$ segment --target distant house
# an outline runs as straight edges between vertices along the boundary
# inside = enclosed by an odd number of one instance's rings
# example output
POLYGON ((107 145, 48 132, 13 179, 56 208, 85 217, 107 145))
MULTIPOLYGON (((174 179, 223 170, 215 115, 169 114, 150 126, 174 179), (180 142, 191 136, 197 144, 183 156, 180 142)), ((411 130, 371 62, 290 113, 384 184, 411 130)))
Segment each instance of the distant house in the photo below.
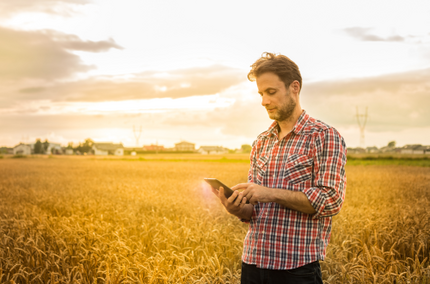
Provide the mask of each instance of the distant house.
POLYGON ((165 150, 164 146, 160 145, 156 145, 152 144, 150 145, 144 145, 143 148, 144 151, 163 151, 165 150))
POLYGON ((74 153, 73 149, 69 148, 66 148, 64 152, 65 152, 66 155, 73 155, 74 153))
POLYGON ((0 147, 0 154, 13 154, 13 148, 7 147, 0 147))
POLYGON ((378 153, 379 151, 377 147, 375 146, 371 146, 373 147, 367 147, 366 150, 367 153, 378 153))
POLYGON ((430 154, 430 146, 420 146, 414 149, 413 150, 413 154, 430 154))
POLYGON ((395 149, 395 147, 385 146, 383 147, 382 147, 378 150, 382 153, 391 153, 395 152, 396 147, 395 149))
POLYGON ((347 148, 347 154, 357 154, 364 153, 367 151, 363 148, 358 147, 356 148, 347 148))
POLYGON ((228 150, 220 146, 201 146, 197 151, 201 154, 224 154, 228 152, 228 150))
POLYGON ((46 151, 47 154, 61 154, 63 153, 62 149, 61 144, 57 143, 53 143, 49 142, 48 147, 46 151))
POLYGON ((175 151, 195 151, 195 144, 189 142, 183 141, 182 141, 178 143, 175 143, 175 151))
MULTIPOLYGON (((34 154, 35 143, 31 143, 27 144, 20 143, 20 144, 14 147, 13 150, 13 154, 17 154, 28 155, 34 154)), ((63 154, 63 149, 59 143, 54 143, 48 142, 48 144, 46 150, 43 154, 63 154)), ((46 147, 44 143, 42 143, 42 147, 46 147)))
POLYGON ((420 144, 408 144, 410 145, 406 145, 400 148, 400 153, 403 154, 424 154, 424 151, 419 149, 420 148, 423 146, 420 144))
POLYGON ((25 144, 21 143, 19 144, 13 148, 13 154, 16 155, 31 155, 32 153, 32 148, 30 144, 25 144))
POLYGON ((93 146, 93 150, 95 155, 110 155, 123 156, 124 154, 124 147, 122 143, 116 144, 108 142, 106 143, 94 143, 93 146))

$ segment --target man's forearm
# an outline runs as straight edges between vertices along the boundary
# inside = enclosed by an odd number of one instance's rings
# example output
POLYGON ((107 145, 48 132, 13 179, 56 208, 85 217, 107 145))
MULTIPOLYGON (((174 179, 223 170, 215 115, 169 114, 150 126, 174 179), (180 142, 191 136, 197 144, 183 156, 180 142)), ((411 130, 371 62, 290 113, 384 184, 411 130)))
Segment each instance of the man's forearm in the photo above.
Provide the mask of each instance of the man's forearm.
POLYGON ((309 214, 315 214, 316 212, 312 206, 306 195, 302 192, 298 192, 289 190, 277 189, 273 189, 273 201, 281 205, 294 210, 309 214))
MULTIPOLYGON (((299 192, 288 190, 276 188, 270 188, 259 185, 251 182, 252 183, 243 183, 233 186, 232 189, 236 191, 237 190, 243 189, 245 190, 238 195, 242 196, 252 204, 274 202, 279 204, 285 207, 298 211, 309 214, 315 214, 316 210, 312 206, 308 198, 303 192, 299 192)), ((243 213, 248 216, 249 212, 247 211, 243 213)), ((234 215, 238 216, 235 211, 234 215)))

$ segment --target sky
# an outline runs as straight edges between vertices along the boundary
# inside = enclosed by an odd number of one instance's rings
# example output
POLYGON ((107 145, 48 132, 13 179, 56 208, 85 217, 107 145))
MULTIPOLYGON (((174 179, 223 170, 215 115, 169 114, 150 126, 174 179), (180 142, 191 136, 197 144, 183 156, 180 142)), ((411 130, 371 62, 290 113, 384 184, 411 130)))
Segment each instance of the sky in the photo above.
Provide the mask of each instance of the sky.
POLYGON ((430 145, 430 1, 249 1, 228 1, 63 0, 16 0, 0 1, 0 146, 12 147, 21 142, 28 143, 40 139, 63 144, 83 142, 88 137, 97 142, 120 142, 127 147, 157 144, 172 147, 180 141, 188 141, 200 146, 223 146, 233 149, 253 142, 258 134, 266 130, 272 122, 262 106, 255 82, 246 80, 251 65, 264 52, 280 53, 287 56, 299 66, 303 79, 300 97, 302 107, 308 114, 336 128, 344 138, 348 147, 360 147, 360 131, 357 118, 367 112, 364 146, 382 147, 395 140, 398 146, 409 144, 430 145))

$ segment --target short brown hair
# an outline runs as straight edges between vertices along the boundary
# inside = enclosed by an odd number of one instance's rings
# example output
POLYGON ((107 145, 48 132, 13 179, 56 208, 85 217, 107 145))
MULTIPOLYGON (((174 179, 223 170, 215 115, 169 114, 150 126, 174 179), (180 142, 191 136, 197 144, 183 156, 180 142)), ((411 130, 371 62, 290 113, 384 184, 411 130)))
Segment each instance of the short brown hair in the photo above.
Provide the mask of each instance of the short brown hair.
POLYGON ((302 78, 298 67, 299 66, 286 56, 279 54, 277 55, 273 53, 264 52, 260 58, 253 64, 251 65, 251 69, 247 76, 250 81, 255 81, 257 77, 264 73, 271 72, 277 75, 284 83, 287 89, 291 83, 296 80, 300 83, 300 91, 302 87, 302 78))

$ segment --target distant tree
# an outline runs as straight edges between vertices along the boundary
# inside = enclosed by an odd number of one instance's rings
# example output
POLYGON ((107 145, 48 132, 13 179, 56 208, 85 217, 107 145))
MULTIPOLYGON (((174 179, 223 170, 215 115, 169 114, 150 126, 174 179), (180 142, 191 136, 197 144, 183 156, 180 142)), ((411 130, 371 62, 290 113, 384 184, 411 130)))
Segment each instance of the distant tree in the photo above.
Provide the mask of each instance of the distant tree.
POLYGON ((43 154, 46 154, 49 146, 49 143, 47 139, 43 142, 43 154))
POLYGON ((45 151, 43 151, 43 147, 42 143, 40 139, 36 139, 36 142, 34 146, 34 154, 41 154, 45 151))
POLYGON ((387 146, 393 148, 396 146, 396 142, 394 141, 390 141, 387 146))
POLYGON ((78 143, 80 144, 75 148, 75 151, 79 151, 81 153, 90 153, 92 150, 93 144, 94 146, 94 141, 92 139, 88 138, 82 143, 78 143))
POLYGON ((245 144, 243 145, 241 145, 241 149, 243 153, 250 153, 252 148, 251 145, 245 144))
POLYGON ((69 149, 73 149, 73 142, 69 142, 66 148, 69 149))

